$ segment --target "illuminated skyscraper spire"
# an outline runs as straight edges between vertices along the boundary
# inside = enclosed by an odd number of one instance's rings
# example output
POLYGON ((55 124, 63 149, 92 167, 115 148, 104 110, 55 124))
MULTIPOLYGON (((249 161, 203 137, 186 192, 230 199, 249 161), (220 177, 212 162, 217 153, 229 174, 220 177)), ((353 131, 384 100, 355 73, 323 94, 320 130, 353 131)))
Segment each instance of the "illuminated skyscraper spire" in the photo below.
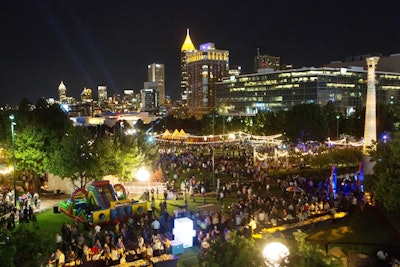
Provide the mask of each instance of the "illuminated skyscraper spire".
POLYGON ((185 105, 187 104, 187 97, 188 93, 187 88, 188 75, 187 70, 187 53, 192 52, 196 50, 194 45, 193 44, 189 34, 189 29, 187 29, 187 34, 184 43, 182 44, 181 51, 181 94, 182 104, 185 105))
POLYGON ((195 50, 195 46, 193 44, 189 34, 189 29, 187 29, 187 34, 184 42, 181 48, 182 53, 184 51, 193 51, 195 50))
POLYGON ((66 94, 66 90, 67 90, 65 85, 62 80, 58 88, 59 97, 59 101, 62 103, 65 103, 66 99, 67 99, 66 94))

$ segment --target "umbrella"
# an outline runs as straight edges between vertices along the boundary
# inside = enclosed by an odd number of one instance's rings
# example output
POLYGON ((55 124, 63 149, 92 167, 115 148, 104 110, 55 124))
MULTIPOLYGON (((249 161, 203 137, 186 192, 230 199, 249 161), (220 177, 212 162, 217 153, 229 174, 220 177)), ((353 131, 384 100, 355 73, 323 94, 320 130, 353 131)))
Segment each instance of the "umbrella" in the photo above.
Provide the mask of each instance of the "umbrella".
POLYGON ((297 192, 299 193, 305 191, 301 188, 296 186, 290 186, 286 188, 286 191, 289 192, 297 192))

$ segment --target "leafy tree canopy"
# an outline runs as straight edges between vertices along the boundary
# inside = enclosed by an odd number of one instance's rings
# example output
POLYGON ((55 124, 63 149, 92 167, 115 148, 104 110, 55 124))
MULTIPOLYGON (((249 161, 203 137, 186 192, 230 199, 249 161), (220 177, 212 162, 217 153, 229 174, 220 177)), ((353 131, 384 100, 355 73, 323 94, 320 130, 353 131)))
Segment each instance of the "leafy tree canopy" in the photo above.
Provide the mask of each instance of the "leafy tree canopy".
POLYGON ((371 177, 372 182, 372 190, 375 194, 375 198, 382 203, 387 210, 392 211, 398 211, 400 208, 400 200, 399 196, 400 188, 400 133, 396 132, 388 142, 379 142, 377 145, 377 149, 371 153, 372 160, 376 163, 374 167, 374 177, 371 177))
POLYGON ((242 236, 235 235, 237 234, 232 232, 228 241, 220 240, 219 239, 211 241, 210 246, 206 253, 202 254, 200 260, 204 262, 205 266, 212 267, 223 267, 227 266, 234 267, 244 267, 242 266, 250 267, 254 266, 255 267, 264 266, 264 262, 261 251, 253 239, 247 239, 242 236))
POLYGON ((295 142, 300 141, 304 142, 307 141, 325 141, 328 136, 328 130, 329 132, 326 116, 323 111, 321 106, 314 104, 301 104, 299 105, 295 105, 292 109, 288 111, 286 118, 285 125, 285 131, 287 136, 290 140, 295 142))

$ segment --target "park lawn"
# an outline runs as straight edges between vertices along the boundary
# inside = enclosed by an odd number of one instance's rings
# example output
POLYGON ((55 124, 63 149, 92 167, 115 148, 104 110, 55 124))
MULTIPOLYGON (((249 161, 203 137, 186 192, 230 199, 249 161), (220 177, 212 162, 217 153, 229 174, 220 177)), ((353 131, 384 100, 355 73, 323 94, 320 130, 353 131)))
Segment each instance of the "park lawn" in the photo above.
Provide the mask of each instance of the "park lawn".
POLYGON ((352 251, 371 255, 384 248, 397 254, 400 253, 400 241, 396 235, 396 231, 385 217, 385 215, 378 211, 377 207, 369 206, 362 211, 357 210, 339 223, 327 225, 312 229, 307 232, 309 241, 315 242, 321 245, 328 244, 330 248, 336 246, 340 247, 346 251, 352 251))
MULTIPOLYGON (((55 237, 56 232, 61 234, 61 228, 63 223, 72 223, 74 220, 70 217, 61 212, 59 213, 55 213, 54 214, 53 209, 48 209, 46 210, 41 212, 37 214, 37 220, 39 227, 39 231, 43 232, 43 234, 47 234, 55 237)), ((83 227, 79 229, 83 229, 83 227)))
MULTIPOLYGON (((75 220, 61 212, 59 213, 54 213, 52 208, 41 212, 37 214, 37 219, 39 227, 39 231, 43 231, 43 234, 48 234, 53 236, 57 233, 61 233, 61 227, 63 223, 71 223, 75 220)), ((173 215, 175 210, 179 210, 182 211, 185 205, 185 201, 183 199, 181 195, 179 200, 167 200, 167 209, 169 214, 173 215)), ((189 199, 187 201, 187 211, 197 211, 197 206, 203 205, 202 198, 200 195, 196 195, 195 202, 189 199)), ((213 193, 206 196, 206 204, 220 204, 213 193)), ((228 207, 236 198, 224 198, 224 211, 227 212, 228 211, 228 207)), ((161 199, 156 199, 156 206, 159 211, 161 199)), ((83 231, 83 226, 84 225, 80 224, 80 230, 83 231)), ((148 202, 148 209, 150 209, 150 202, 148 202)), ((159 214, 156 212, 157 216, 159 214)))

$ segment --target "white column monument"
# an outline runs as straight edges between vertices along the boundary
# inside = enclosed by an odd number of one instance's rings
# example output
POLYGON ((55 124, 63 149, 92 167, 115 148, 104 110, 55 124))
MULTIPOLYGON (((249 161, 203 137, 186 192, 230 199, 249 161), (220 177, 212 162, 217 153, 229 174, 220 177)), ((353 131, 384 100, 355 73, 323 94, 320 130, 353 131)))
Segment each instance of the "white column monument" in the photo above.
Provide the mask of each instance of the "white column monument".
POLYGON ((379 60, 379 57, 370 57, 366 59, 368 68, 367 85, 366 110, 365 117, 364 140, 363 148, 364 160, 364 168, 365 174, 371 174, 373 173, 372 169, 374 164, 370 162, 369 150, 376 150, 376 145, 372 143, 377 141, 376 116, 376 90, 375 83, 376 85, 375 74, 376 66, 379 60))

